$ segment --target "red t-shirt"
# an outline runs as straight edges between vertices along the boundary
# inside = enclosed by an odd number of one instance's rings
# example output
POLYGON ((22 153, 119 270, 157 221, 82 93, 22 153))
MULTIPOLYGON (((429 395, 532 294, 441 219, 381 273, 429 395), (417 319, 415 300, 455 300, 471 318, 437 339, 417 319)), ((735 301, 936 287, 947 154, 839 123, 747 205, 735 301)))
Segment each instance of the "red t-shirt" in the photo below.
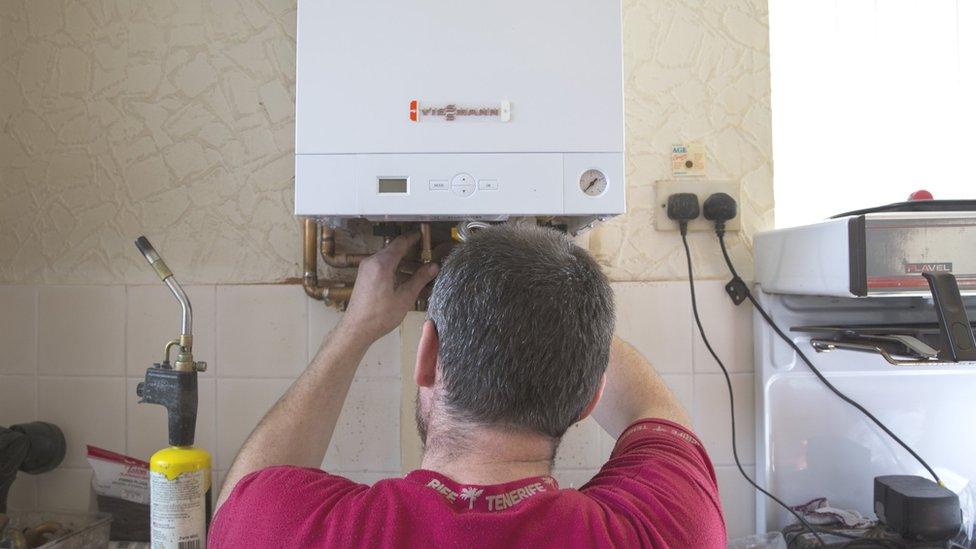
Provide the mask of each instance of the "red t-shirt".
POLYGON ((598 474, 580 489, 560 489, 552 477, 528 478, 499 485, 464 485, 434 471, 416 470, 401 479, 380 480, 371 487, 316 469, 283 466, 264 469, 242 478, 220 510, 210 528, 210 548, 369 547, 588 547, 725 548, 727 540, 715 476, 709 457, 696 437, 678 424, 650 418, 633 423, 619 438, 610 458, 598 474))

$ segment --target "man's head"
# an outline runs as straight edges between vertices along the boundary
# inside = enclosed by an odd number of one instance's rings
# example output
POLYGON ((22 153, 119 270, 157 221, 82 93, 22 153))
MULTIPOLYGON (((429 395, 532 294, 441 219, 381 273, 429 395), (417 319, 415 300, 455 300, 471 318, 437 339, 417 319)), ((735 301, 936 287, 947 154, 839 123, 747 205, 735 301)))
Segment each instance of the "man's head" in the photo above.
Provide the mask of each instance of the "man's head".
POLYGON ((558 440, 570 426, 590 412, 600 394, 614 326, 613 296, 608 281, 590 255, 558 231, 530 226, 500 225, 474 233, 467 241, 457 246, 442 266, 428 305, 428 321, 418 351, 418 426, 425 441, 430 421, 443 421, 466 426, 485 426, 535 433, 558 440))

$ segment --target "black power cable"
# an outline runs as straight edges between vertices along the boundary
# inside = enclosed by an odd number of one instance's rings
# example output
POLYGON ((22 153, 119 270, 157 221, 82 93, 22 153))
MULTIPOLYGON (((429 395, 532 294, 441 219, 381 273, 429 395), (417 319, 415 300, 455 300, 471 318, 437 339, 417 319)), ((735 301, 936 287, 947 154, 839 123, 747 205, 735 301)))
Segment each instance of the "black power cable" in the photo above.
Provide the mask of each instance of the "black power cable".
POLYGON ((832 392, 842 400, 849 404, 862 413, 912 456, 924 467, 937 483, 944 486, 940 478, 931 466, 906 443, 902 440, 876 417, 861 405, 837 389, 820 371, 803 352, 795 342, 778 327, 771 317, 758 302, 746 284, 742 282, 732 262, 727 250, 724 237, 724 227, 716 225, 716 232, 724 259, 730 272, 745 296, 777 335, 792 348, 820 381, 832 392))
POLYGON ((773 494, 761 487, 747 474, 740 461, 737 449, 736 424, 734 412, 734 394, 730 376, 726 367, 712 347, 706 335, 698 312, 691 256, 687 238, 687 222, 681 221, 680 226, 680 232, 686 256, 693 315, 700 335, 707 349, 722 371, 727 385, 729 397, 731 426, 731 438, 732 450, 735 463, 743 478, 758 491, 766 496, 790 513, 804 526, 810 531, 822 546, 827 546, 815 528, 796 511, 787 505, 773 494))

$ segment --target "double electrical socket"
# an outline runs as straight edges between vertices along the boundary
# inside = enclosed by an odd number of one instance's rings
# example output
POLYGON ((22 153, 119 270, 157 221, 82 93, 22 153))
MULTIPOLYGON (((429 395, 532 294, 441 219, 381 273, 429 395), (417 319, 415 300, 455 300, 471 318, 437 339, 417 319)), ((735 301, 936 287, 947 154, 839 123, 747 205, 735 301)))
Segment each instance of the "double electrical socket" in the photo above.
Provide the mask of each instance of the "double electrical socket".
MULTIPOLYGON (((655 228, 660 231, 678 231, 678 223, 667 217, 667 203, 669 195, 677 193, 692 193, 698 196, 700 207, 711 194, 722 192, 729 195, 736 201, 738 208, 737 216, 726 223, 726 232, 740 231, 741 203, 740 197, 739 183, 735 181, 721 181, 693 179, 685 180, 660 180, 656 182, 655 187, 656 197, 655 228)), ((688 223, 688 231, 714 231, 714 224, 702 216, 688 223)))

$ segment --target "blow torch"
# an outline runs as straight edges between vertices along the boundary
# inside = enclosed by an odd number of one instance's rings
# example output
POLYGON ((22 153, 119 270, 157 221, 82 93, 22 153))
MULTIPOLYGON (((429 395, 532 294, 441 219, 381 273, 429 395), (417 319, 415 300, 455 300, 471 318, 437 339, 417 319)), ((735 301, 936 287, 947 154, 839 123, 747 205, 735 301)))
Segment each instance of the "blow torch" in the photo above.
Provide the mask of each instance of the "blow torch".
POLYGON ((206 535, 211 516, 211 456, 204 450, 193 447, 198 401, 197 373, 206 369, 206 363, 195 361, 192 352, 192 309, 187 295, 166 264, 146 238, 142 236, 135 241, 136 246, 181 305, 182 319, 180 336, 165 343, 163 362, 154 365, 146 370, 145 381, 138 384, 137 391, 141 403, 159 404, 167 409, 169 446, 158 451, 150 458, 150 502, 151 548, 156 549, 203 549, 206 545, 206 535), (175 363, 169 360, 174 347, 178 351, 175 363))

